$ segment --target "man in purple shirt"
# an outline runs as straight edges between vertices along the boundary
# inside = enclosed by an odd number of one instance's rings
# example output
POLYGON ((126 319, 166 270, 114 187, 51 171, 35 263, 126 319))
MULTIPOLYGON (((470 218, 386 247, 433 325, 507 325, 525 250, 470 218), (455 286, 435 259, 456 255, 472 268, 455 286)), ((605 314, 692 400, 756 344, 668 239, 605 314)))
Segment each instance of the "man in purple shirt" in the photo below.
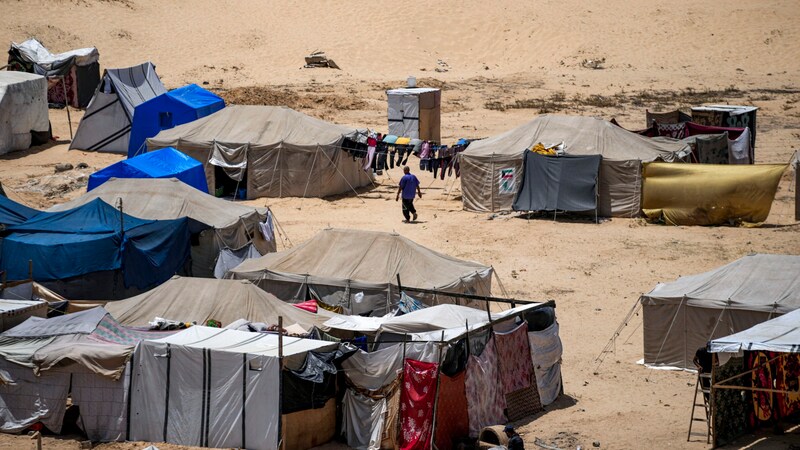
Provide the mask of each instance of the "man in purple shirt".
POLYGON ((396 201, 399 200, 402 193, 402 211, 405 218, 404 222, 409 222, 411 220, 411 215, 413 215, 413 220, 417 221, 417 213, 413 203, 415 196, 415 192, 420 198, 423 196, 419 187, 420 183, 416 176, 410 173, 410 169, 407 165, 403 167, 404 176, 400 179, 398 191, 396 197, 396 201))

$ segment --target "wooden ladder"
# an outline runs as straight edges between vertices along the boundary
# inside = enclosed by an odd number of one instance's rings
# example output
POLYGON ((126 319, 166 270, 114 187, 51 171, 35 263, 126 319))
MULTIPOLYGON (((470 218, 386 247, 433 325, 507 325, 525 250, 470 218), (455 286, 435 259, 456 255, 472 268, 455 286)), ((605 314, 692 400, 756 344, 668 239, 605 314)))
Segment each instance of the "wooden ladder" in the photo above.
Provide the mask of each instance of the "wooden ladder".
POLYGON ((687 442, 691 440, 692 432, 692 427, 695 422, 706 422, 706 430, 707 444, 711 443, 712 432, 711 407, 709 403, 710 393, 711 377, 711 373, 698 373, 696 384, 695 391, 690 420, 687 442), (695 411, 699 405, 700 406, 704 407, 705 417, 695 417, 695 411), (703 380, 707 380, 706 384, 709 388, 703 387, 703 380), (698 403, 698 395, 701 395, 702 403, 698 403))

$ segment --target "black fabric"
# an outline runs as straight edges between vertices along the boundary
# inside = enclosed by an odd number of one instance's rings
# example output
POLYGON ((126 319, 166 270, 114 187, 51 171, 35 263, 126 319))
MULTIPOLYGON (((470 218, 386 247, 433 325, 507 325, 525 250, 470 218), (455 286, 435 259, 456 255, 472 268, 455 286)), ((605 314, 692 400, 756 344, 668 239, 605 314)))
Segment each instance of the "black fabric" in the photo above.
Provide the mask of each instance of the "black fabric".
POLYGON ((91 100, 100 82, 100 75, 99 62, 95 62, 85 66, 76 66, 77 97, 79 108, 86 108, 91 100))
POLYGON ((530 151, 526 151, 523 168, 523 177, 521 185, 513 204, 513 209, 517 211, 544 211, 548 210, 577 211, 587 211, 597 209, 597 196, 596 191, 599 168, 602 157, 597 155, 576 156, 578 155, 546 156, 530 151))
POLYGON ((294 374, 290 371, 282 371, 282 413, 285 414, 323 407, 329 399, 333 398, 336 394, 336 376, 325 372, 322 383, 316 383, 302 379, 294 374))
POLYGON ((445 355, 440 368, 441 372, 449 377, 453 377, 462 371, 465 370, 468 358, 466 340, 465 338, 447 346, 445 355))
POLYGON ((356 351, 355 347, 342 345, 334 351, 326 352, 308 352, 305 361, 299 370, 292 370, 291 373, 301 379, 315 383, 322 383, 325 374, 337 374, 337 369, 335 363, 347 358, 356 351))
POLYGON ((543 307, 524 314, 524 318, 527 323, 527 328, 529 332, 533 332, 545 330, 555 322, 555 309, 551 307, 543 307))

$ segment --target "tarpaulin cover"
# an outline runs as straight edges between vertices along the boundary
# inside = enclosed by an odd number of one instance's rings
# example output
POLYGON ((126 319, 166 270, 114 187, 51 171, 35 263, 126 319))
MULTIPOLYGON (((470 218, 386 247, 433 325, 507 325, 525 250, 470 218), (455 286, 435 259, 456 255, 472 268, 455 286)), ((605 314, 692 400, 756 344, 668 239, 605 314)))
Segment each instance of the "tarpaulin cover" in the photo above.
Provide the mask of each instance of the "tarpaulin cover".
POLYGON ((214 278, 222 279, 228 271, 236 267, 246 260, 248 259, 257 258, 262 256, 253 244, 248 244, 243 247, 235 250, 228 248, 221 249, 217 259, 214 271, 214 278))
POLYGON ((557 157, 543 155, 530 151, 526 151, 523 165, 523 175, 522 182, 512 207, 516 211, 539 211, 546 210, 585 211, 597 209, 597 186, 598 174, 602 156, 598 155, 591 155, 579 156, 568 155, 557 157))
POLYGON ((435 439, 436 448, 440 450, 451 450, 457 448, 456 440, 469 435, 469 424, 465 383, 466 372, 463 371, 453 377, 440 375, 436 420, 435 439))
POLYGON ((241 248, 252 241, 261 254, 275 251, 276 245, 275 240, 267 241, 259 231, 259 223, 265 221, 268 210, 244 205, 216 198, 192 188, 176 179, 112 179, 95 189, 70 202, 53 206, 48 211, 63 211, 81 206, 99 198, 109 204, 115 204, 121 198, 125 213, 144 219, 165 220, 188 217, 190 221, 190 233, 200 233, 198 245, 192 246, 192 274, 195 276, 212 277, 217 256, 222 248, 241 248))
POLYGON ((159 151, 144 154, 125 160, 113 164, 90 175, 88 182, 87 191, 91 191, 106 182, 111 178, 176 178, 204 193, 209 192, 202 163, 172 148, 168 147, 159 151))
POLYGON ((85 112, 69 148, 90 151, 102 151, 127 154, 128 150, 131 127, 135 109, 138 105, 167 92, 155 70, 155 66, 150 61, 139 65, 120 69, 107 69, 99 86, 85 112))
POLYGON ((601 119, 576 116, 544 115, 509 131, 486 139, 473 141, 460 157, 464 208, 473 211, 493 211, 510 210, 517 191, 513 189, 505 190, 500 178, 501 171, 510 170, 516 180, 520 179, 525 151, 536 144, 553 145, 564 142, 567 155, 601 155, 603 159, 601 166, 599 180, 600 207, 598 213, 603 216, 630 216, 639 214, 638 189, 640 182, 638 175, 642 161, 652 161, 661 160, 670 162, 688 155, 690 151, 687 144, 658 142, 628 131, 601 119))
POLYGON ((506 419, 504 411, 506 404, 498 371, 499 363, 495 346, 495 338, 491 338, 487 343, 483 351, 479 356, 471 355, 468 359, 465 383, 469 420, 469 437, 478 437, 482 427, 506 423, 506 419))
POLYGON ((336 396, 336 376, 328 373, 323 374, 321 381, 317 382, 304 379, 289 371, 283 371, 282 374, 282 414, 290 414, 295 412, 324 407, 328 401, 336 396))
MULTIPOLYGON (((360 168, 361 164, 341 149, 345 137, 354 139, 360 134, 358 130, 316 119, 285 107, 267 106, 237 105, 227 107, 201 119, 166 130, 147 140, 148 151, 171 146, 204 163, 209 187, 215 188, 215 167, 211 162, 212 154, 228 161, 227 165, 239 165, 246 174, 247 198, 297 196, 322 197, 350 192, 351 188, 357 188, 371 183, 371 176, 360 168), (223 148, 227 151, 224 159, 218 151, 223 148)), ((225 168, 233 173, 236 168, 225 168)))
POLYGON ((224 100, 215 94, 195 84, 190 84, 160 95, 136 106, 134 112, 128 151, 128 157, 130 158, 147 152, 146 139, 156 136, 160 131, 193 121, 211 114, 225 107, 224 100))
POLYGON ((49 122, 47 96, 47 80, 41 76, 22 72, 6 71, 0 71, 0 155, 13 151, 28 149, 33 143, 31 132, 49 132, 49 122))
POLYGON ((710 271, 694 275, 683 276, 672 282, 660 283, 651 291, 640 298, 643 308, 644 363, 684 368, 694 368, 692 361, 696 349, 706 345, 708 341, 745 330, 759 323, 800 308, 800 256, 782 255, 753 254, 710 271))
POLYGON ((210 319, 214 319, 226 326, 241 318, 254 322, 262 322, 269 325, 277 324, 279 316, 283 317, 284 327, 296 324, 309 331, 314 326, 322 328, 324 322, 334 314, 321 309, 318 313, 312 313, 293 306, 260 289, 248 281, 240 280, 221 280, 209 278, 196 278, 175 276, 159 286, 140 295, 123 300, 106 303, 106 308, 121 323, 126 325, 145 326, 156 317, 187 322, 205 323, 210 319))
POLYGON ((433 435, 434 407, 437 391, 438 364, 406 359, 404 367, 404 373, 403 384, 401 388, 400 411, 400 437, 399 448, 403 450, 421 449, 429 449, 433 435))
POLYGON ((22 223, 39 213, 39 211, 16 202, 4 196, 0 196, 0 229, 2 226, 15 225, 22 223))
POLYGON ((404 290, 428 304, 434 303, 431 295, 417 295, 413 293, 415 287, 460 293, 468 292, 480 295, 490 295, 492 267, 451 257, 422 246, 396 233, 340 229, 324 229, 309 240, 288 250, 266 255, 260 258, 247 260, 228 274, 234 278, 249 279, 283 299, 297 298, 295 293, 303 286, 330 287, 330 296, 320 299, 331 305, 343 305, 358 314, 389 306, 399 300, 400 293, 396 287, 398 274, 404 290), (358 292, 364 292, 364 299, 358 304, 351 298, 358 292))
POLYGON ((561 360, 563 349, 559 333, 559 325, 556 321, 542 331, 528 331, 528 338, 531 357, 541 403, 544 407, 555 401, 561 392, 562 381, 561 372, 561 360))
POLYGON ((57 280, 100 271, 122 270, 126 286, 134 286, 141 289, 146 289, 161 283, 182 268, 188 257, 190 244, 187 218, 160 221, 146 220, 123 214, 100 199, 96 199, 84 205, 64 212, 44 212, 22 224, 9 227, 10 234, 4 238, 0 263, 7 272, 9 279, 28 279, 29 260, 33 260, 33 278, 37 280, 57 280), (124 234, 119 232, 124 226, 124 234))
POLYGON ((756 165, 667 164, 661 163, 649 163, 644 165, 643 174, 643 195, 642 208, 648 218, 654 220, 663 219, 668 225, 716 225, 728 223, 757 224, 763 223, 767 219, 781 176, 788 166, 784 164, 756 165))
POLYGON ((381 446, 382 439, 388 406, 386 398, 374 399, 358 393, 351 389, 347 389, 342 400, 342 433, 347 437, 347 446, 360 450, 378 450, 381 446))
POLYGON ((765 351, 785 353, 800 353, 800 309, 778 317, 731 335, 711 340, 708 346, 708 350, 713 353, 725 352, 730 353, 738 353, 742 351, 765 351))

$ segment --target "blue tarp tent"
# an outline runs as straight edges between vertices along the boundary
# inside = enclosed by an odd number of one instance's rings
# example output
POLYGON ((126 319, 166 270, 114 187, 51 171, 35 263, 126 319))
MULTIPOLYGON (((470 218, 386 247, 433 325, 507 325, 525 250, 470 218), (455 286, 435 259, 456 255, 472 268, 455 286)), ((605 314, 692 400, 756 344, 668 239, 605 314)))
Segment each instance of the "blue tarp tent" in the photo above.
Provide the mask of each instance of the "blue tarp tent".
POLYGON ((196 85, 191 84, 160 95, 136 106, 134 112, 128 150, 128 158, 147 152, 145 140, 155 136, 161 131, 202 118, 224 108, 224 100, 215 94, 196 85))
POLYGON ((0 195, 0 227, 20 224, 41 212, 18 203, 4 196, 0 195))
MULTIPOLYGON (((33 261, 33 279, 37 281, 62 280, 100 272, 121 272, 125 288, 149 289, 165 281, 182 269, 189 256, 190 248, 190 236, 187 218, 172 220, 145 220, 124 214, 101 200, 97 199, 80 207, 61 212, 42 212, 24 223, 7 227, 9 234, 3 239, 0 257, 0 268, 7 271, 7 277, 11 280, 27 279, 29 275, 28 261, 33 261)), ((80 298, 93 298, 92 291, 80 298)))
POLYGON ((129 159, 120 161, 96 172, 90 176, 88 181, 87 192, 96 188, 112 178, 177 178, 187 184, 207 194, 208 190, 205 172, 202 163, 190 157, 171 147, 158 150, 139 155, 129 159))

